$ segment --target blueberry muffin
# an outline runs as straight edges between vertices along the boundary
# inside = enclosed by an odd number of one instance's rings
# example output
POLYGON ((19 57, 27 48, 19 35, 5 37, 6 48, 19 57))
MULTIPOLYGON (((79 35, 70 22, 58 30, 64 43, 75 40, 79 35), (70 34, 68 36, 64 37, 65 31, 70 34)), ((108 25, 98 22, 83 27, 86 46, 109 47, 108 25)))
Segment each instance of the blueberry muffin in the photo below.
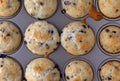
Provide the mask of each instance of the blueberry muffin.
POLYGON ((120 81, 120 61, 117 61, 114 60, 106 62, 104 65, 103 64, 99 71, 101 81, 120 81))
POLYGON ((31 23, 28 27, 25 32, 25 37, 24 39, 26 43, 26 45, 31 52, 35 54, 42 55, 46 55, 47 53, 47 55, 54 51, 57 47, 59 43, 59 35, 57 30, 54 25, 51 24, 45 21, 36 21, 38 22, 31 23))
POLYGON ((93 71, 91 67, 87 62, 80 60, 74 60, 70 62, 70 64, 69 62, 65 68, 65 77, 66 81, 93 81, 93 71))
POLYGON ((98 6, 103 15, 109 18, 115 18, 120 17, 120 0, 98 0, 98 6))
POLYGON ((65 10, 67 15, 74 18, 78 18, 86 16, 89 12, 92 7, 92 0, 61 0, 62 2, 62 6, 64 10, 65 10))
POLYGON ((24 4, 27 12, 32 16, 38 19, 45 19, 53 15, 55 12, 57 8, 57 0, 24 0, 24 4))
POLYGON ((99 41, 100 45, 104 51, 105 51, 112 54, 118 54, 116 53, 120 52, 120 28, 119 27, 114 25, 109 25, 111 26, 107 26, 100 31, 99 37, 99 41))
POLYGON ((28 64, 26 69, 25 76, 27 81, 60 81, 60 72, 59 71, 56 67, 54 63, 50 60, 46 58, 38 58, 32 61, 28 64))
POLYGON ((84 55, 88 53, 94 46, 95 41, 95 37, 93 32, 91 28, 85 24, 78 21, 74 21, 76 22, 72 22, 66 25, 63 30, 61 36, 61 43, 65 50, 70 53, 74 55, 84 55))
POLYGON ((3 17, 7 17, 12 16, 19 10, 20 6, 20 0, 0 0, 0 16, 3 17))
POLYGON ((6 58, 0 58, 0 81, 22 81, 22 69, 20 65, 18 65, 20 64, 16 62, 16 61, 9 57, 4 57, 6 58))
POLYGON ((5 53, 6 54, 11 53, 15 51, 19 48, 22 38, 21 33, 19 29, 16 25, 11 22, 7 21, 0 21, 0 53, 5 53))

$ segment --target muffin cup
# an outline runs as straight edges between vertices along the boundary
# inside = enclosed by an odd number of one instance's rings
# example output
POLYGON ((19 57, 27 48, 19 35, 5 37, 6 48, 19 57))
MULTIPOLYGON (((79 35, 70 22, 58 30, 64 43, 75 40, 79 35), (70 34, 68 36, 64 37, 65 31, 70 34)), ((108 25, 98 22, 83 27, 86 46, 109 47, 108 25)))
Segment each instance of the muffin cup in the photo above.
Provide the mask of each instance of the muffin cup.
POLYGON ((100 0, 95 0, 96 8, 103 16, 104 19, 110 21, 116 21, 120 20, 120 16, 115 18, 111 18, 104 15, 101 11, 99 7, 98 2, 100 0))
MULTIPOLYGON (((25 76, 27 66, 34 60, 36 59, 43 58, 45 57, 36 57, 38 58, 34 58, 30 61, 29 62, 26 66, 25 69, 24 76, 23 80, 26 81, 27 81, 27 80, 25 76)), ((53 59, 47 58, 54 63, 55 67, 56 68, 57 68, 60 74, 60 81, 62 78, 62 74, 58 65, 56 65, 58 64, 54 62, 56 61, 51 60, 53 59)))
POLYGON ((24 6, 23 7, 28 15, 32 18, 36 20, 45 20, 49 19, 55 15, 57 13, 59 5, 59 0, 57 0, 57 6, 55 12, 50 16, 46 18, 40 19, 41 18, 36 18, 29 14, 26 9, 25 7, 24 0, 23 2, 24 6))
POLYGON ((0 16, 0 19, 11 19, 18 15, 22 8, 22 0, 18 0, 20 3, 20 7, 19 8, 13 15, 4 17, 5 16, 0 16))
MULTIPOLYGON (((69 54, 73 56, 85 56, 91 52, 95 47, 96 42, 96 38, 95 33, 92 27, 87 24, 86 24, 89 28, 90 26, 90 28, 93 32, 95 38, 95 42, 93 47, 92 47, 90 51, 89 50, 86 54, 80 55, 74 55, 68 52, 67 51, 62 45, 61 43, 61 45, 64 50, 69 54)), ((64 26, 62 30, 60 31, 62 31, 60 35, 60 42, 61 40, 61 35, 63 32, 64 27, 70 23, 72 22, 70 22, 65 25, 64 26)), ((80 20, 77 20, 73 22, 75 22, 80 20)))
POLYGON ((65 70, 67 65, 71 62, 75 60, 78 60, 83 61, 89 64, 92 70, 93 74, 93 76, 92 81, 94 81, 95 73, 95 68, 93 64, 92 64, 90 60, 89 62, 89 60, 82 57, 83 58, 79 57, 75 57, 70 59, 64 64, 63 71, 63 80, 66 81, 65 76, 66 78, 65 74, 65 70))
POLYGON ((101 51, 102 52, 107 55, 112 56, 116 56, 120 55, 120 51, 116 53, 112 53, 108 52, 104 49, 102 47, 99 40, 100 34, 103 29, 109 26, 116 26, 120 27, 120 24, 112 22, 110 23, 108 23, 101 26, 97 33, 97 43, 98 47, 101 51))
MULTIPOLYGON (((28 48, 26 45, 27 45, 27 43, 24 39, 24 44, 29 52, 35 55, 44 57, 48 57, 58 49, 59 45, 60 45, 60 41, 59 42, 57 48, 53 49, 55 50, 51 52, 51 53, 43 55, 41 55, 34 53, 29 49, 28 48)), ((49 23, 55 26, 55 27, 58 32, 59 36, 59 41, 60 39, 60 36, 59 31, 56 25, 48 21, 47 22, 49 23)), ((36 21, 35 21, 29 24, 27 27, 31 24, 35 22, 40 21, 38 20, 36 21)), ((27 28, 26 27, 24 34, 25 34, 27 28)), ((43 19, 43 21, 44 21, 44 20, 43 19)))
MULTIPOLYGON (((63 9, 62 4, 62 2, 60 2, 61 7, 60 5, 61 13, 67 17, 68 18, 74 20, 80 20, 87 19, 89 17, 87 13, 85 16, 77 18, 72 17, 67 14, 65 9, 63 9)), ((94 5, 95 4, 94 0, 92 0, 92 5, 94 5)), ((61 0, 61 1, 62 1, 63 0, 61 0)))
POLYGON ((19 26, 15 23, 11 21, 5 20, 0 20, 0 22, 5 22, 3 21, 8 22, 9 22, 16 26, 20 32, 21 37, 21 41, 18 48, 15 50, 11 52, 7 53, 0 53, 2 55, 6 55, 4 56, 9 55, 16 53, 18 50, 19 52, 20 47, 21 48, 23 41, 23 35, 21 30, 19 26))
POLYGON ((21 77, 22 80, 21 81, 25 80, 24 79, 24 71, 22 66, 21 63, 14 58, 10 56, 0 54, 0 58, 6 58, 7 57, 13 60, 18 63, 21 69, 22 73, 22 79, 21 77))
POLYGON ((120 59, 118 58, 108 58, 104 60, 100 63, 100 64, 97 70, 97 75, 98 81, 101 81, 100 73, 98 72, 102 69, 100 68, 105 64, 110 61, 116 61, 120 62, 120 59))

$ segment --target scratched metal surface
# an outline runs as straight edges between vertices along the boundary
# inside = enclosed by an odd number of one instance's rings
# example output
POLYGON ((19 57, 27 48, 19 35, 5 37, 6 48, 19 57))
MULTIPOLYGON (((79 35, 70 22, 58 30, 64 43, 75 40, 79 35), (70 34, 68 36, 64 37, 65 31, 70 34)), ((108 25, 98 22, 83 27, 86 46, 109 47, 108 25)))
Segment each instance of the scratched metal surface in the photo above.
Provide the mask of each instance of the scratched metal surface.
MULTIPOLYGON (((84 59, 85 58, 93 67, 94 65, 94 80, 92 81, 99 81, 98 76, 98 69, 100 64, 105 60, 109 58, 114 59, 120 59, 120 55, 119 54, 116 56, 111 56, 107 54, 106 54, 101 50, 100 50, 97 39, 98 30, 105 24, 110 23, 112 22, 113 24, 116 23, 120 24, 120 21, 119 20, 115 21, 116 20, 111 21, 106 19, 102 19, 101 21, 95 21, 92 19, 88 17, 87 20, 87 24, 91 26, 95 33, 96 39, 95 47, 86 55, 82 56, 74 56, 66 52, 60 44, 58 48, 54 53, 50 54, 49 58, 53 60, 54 62, 58 64, 59 67, 62 74, 63 76, 64 70, 64 66, 71 58, 75 58, 75 57, 84 59)), ((8 19, 2 18, 0 18, 0 20, 8 20, 13 22, 17 24, 21 29, 23 34, 24 34, 25 30, 30 23, 36 21, 36 19, 32 18, 30 15, 29 16, 25 10, 23 0, 22 0, 22 4, 21 8, 22 7, 19 13, 15 17, 11 18, 6 18, 8 19)), ((8 56, 10 56, 14 58, 18 61, 19 61, 22 66, 24 70, 25 73, 25 69, 27 65, 31 60, 42 56, 32 54, 27 48, 24 43, 23 41, 22 44, 20 48, 14 54, 8 56)), ((61 12, 61 5, 60 0, 58 0, 59 6, 58 4, 58 8, 56 12, 53 16, 48 19, 45 20, 48 21, 54 24, 55 24, 59 31, 59 33, 60 33, 63 27, 68 23, 73 21, 75 21, 67 17, 63 14, 61 12)), ((61 80, 62 81, 64 81, 63 77, 61 80)))

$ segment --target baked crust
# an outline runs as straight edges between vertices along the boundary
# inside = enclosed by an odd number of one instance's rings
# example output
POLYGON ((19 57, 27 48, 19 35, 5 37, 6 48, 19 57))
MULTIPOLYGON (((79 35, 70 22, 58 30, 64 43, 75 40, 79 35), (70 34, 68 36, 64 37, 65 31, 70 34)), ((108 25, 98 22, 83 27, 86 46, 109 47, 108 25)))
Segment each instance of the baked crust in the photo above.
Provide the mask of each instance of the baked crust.
POLYGON ((98 0, 98 6, 103 15, 109 18, 116 18, 120 17, 120 0, 98 0))
POLYGON ((27 44, 26 45, 31 52, 35 54, 42 55, 48 54, 47 55, 54 51, 55 51, 55 50, 57 47, 59 43, 59 35, 57 30, 54 25, 51 24, 45 21, 36 21, 38 22, 31 23, 28 27, 25 32, 25 36, 24 40, 25 40, 27 44))
POLYGON ((93 71, 90 65, 86 62, 82 60, 74 60, 69 63, 67 65, 65 69, 65 77, 66 81, 92 81, 93 79, 93 71))
POLYGON ((120 77, 120 61, 113 60, 111 61, 106 62, 103 66, 102 64, 102 67, 100 69, 99 74, 100 72, 101 81, 119 81, 120 79, 119 75, 120 77))
POLYGON ((113 54, 118 54, 116 53, 120 52, 120 28, 117 26, 112 25, 108 26, 101 30, 100 34, 99 35, 99 42, 102 48, 107 52, 113 54))
POLYGON ((57 9, 57 0, 24 0, 24 4, 27 12, 32 16, 39 19, 45 19, 53 15, 57 9))
POLYGON ((78 18, 83 17, 87 15, 92 7, 92 0, 60 0, 62 1, 62 5, 63 9, 65 9, 67 15, 71 16, 69 17, 78 18))
POLYGON ((74 55, 84 55, 90 51, 94 46, 95 41, 95 37, 93 32, 91 28, 90 28, 85 24, 82 23, 78 21, 74 21, 76 22, 72 22, 66 25, 63 29, 63 33, 61 35, 61 43, 63 47, 64 47, 66 51, 74 55))
POLYGON ((15 51, 19 48, 22 38, 21 33, 19 29, 16 25, 11 22, 7 21, 0 21, 0 53, 7 53, 5 54, 10 53, 15 51))
POLYGON ((21 67, 16 61, 9 57, 4 57, 6 58, 0 58, 0 81, 22 81, 22 71, 21 67))
POLYGON ((13 16, 16 12, 17 14, 18 9, 19 11, 20 5, 20 0, 0 0, 0 16, 2 17, 6 17, 13 16))
POLYGON ((38 58, 32 61, 28 64, 26 69, 25 76, 27 80, 28 81, 51 81, 49 80, 54 81, 60 81, 60 74, 57 68, 56 68, 54 63, 50 60, 46 58, 38 58))

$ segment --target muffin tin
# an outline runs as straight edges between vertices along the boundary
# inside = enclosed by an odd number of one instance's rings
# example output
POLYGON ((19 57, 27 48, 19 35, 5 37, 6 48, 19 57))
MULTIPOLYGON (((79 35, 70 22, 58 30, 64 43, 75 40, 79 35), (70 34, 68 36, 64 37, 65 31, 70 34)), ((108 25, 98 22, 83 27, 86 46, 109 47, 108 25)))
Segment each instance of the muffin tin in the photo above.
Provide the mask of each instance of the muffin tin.
MULTIPOLYGON (((97 40, 94 47, 88 54, 87 54, 83 56, 76 56, 72 55, 65 51, 63 47, 60 44, 59 46, 53 53, 49 55, 49 58, 53 60, 59 67, 62 75, 61 81, 65 81, 64 76, 64 68, 66 64, 66 63, 70 62, 70 59, 75 59, 75 57, 76 57, 83 60, 87 60, 87 61, 90 65, 94 67, 93 69, 94 73, 94 80, 92 81, 100 81, 99 78, 98 72, 100 64, 104 62, 103 61, 109 58, 116 59, 120 59, 120 53, 118 53, 116 57, 116 55, 108 55, 104 53, 106 52, 101 51, 101 49, 98 45, 97 46, 98 42, 97 40)), ((17 15, 9 18, 4 18, 0 17, 1 22, 2 21, 7 20, 7 21, 11 21, 17 24, 21 30, 21 31, 24 36, 25 31, 29 24, 37 20, 29 15, 28 14, 25 9, 24 6, 24 0, 22 0, 21 8, 18 14, 17 15)), ((39 57, 43 57, 43 56, 32 54, 27 48, 25 44, 25 43, 22 42, 21 45, 21 47, 15 52, 9 55, 7 55, 13 58, 17 59, 17 60, 21 65, 25 73, 25 71, 26 67, 29 62, 34 59, 39 57)), ((58 0, 58 8, 55 14, 49 18, 45 20, 53 24, 58 28, 60 34, 63 28, 66 24, 74 21, 75 20, 67 17, 66 16, 66 15, 61 13, 62 8, 61 6, 61 2, 62 1, 58 0)), ((92 19, 88 17, 87 18, 87 24, 94 30, 96 37, 96 41, 98 37, 98 35, 99 29, 108 23, 110 23, 114 25, 116 23, 120 24, 120 23, 119 19, 111 20, 113 19, 107 20, 109 19, 104 18, 100 21, 95 21, 92 19)), ((1 58, 6 56, 1 54, 0 57, 1 58)), ((96 6, 95 2, 98 0, 94 0, 94 6, 95 4, 96 6)), ((26 81, 24 77, 23 80, 24 81, 26 81)))

